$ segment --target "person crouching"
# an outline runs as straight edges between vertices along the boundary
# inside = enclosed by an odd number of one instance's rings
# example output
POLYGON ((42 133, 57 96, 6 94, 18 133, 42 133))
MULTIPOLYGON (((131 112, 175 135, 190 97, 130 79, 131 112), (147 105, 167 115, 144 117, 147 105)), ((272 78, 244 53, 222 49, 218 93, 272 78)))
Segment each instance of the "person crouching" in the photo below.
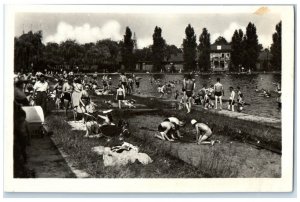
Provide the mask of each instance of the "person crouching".
POLYGON ((212 135, 212 131, 206 124, 197 122, 194 118, 191 122, 192 126, 196 129, 196 143, 200 145, 201 144, 209 144, 214 145, 215 141, 211 140, 212 141, 207 141, 212 135), (202 136, 201 133, 204 133, 202 136))
POLYGON ((159 124, 158 129, 159 134, 155 134, 155 138, 156 137, 163 140, 174 141, 174 139, 170 138, 171 135, 175 135, 174 134, 176 130, 175 129, 175 125, 169 121, 163 121, 163 122, 159 124))
POLYGON ((180 134, 179 127, 181 127, 185 125, 185 123, 184 122, 179 120, 178 118, 174 117, 170 117, 166 119, 163 121, 168 121, 172 123, 173 125, 174 123, 176 133, 177 135, 177 137, 172 136, 173 139, 181 138, 184 137, 180 134))

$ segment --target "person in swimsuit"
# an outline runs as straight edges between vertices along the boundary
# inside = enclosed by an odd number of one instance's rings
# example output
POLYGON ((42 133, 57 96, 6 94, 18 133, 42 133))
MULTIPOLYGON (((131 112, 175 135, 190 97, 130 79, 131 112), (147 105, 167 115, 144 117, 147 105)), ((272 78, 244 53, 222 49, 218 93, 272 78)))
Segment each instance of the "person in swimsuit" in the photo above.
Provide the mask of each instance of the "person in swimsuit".
POLYGON ((215 109, 217 109, 218 99, 219 97, 220 104, 220 108, 222 111, 222 94, 224 97, 224 90, 223 86, 220 82, 220 78, 217 78, 217 82, 214 86, 215 100, 215 109))
POLYGON ((195 87, 195 83, 192 79, 190 74, 188 75, 187 76, 187 80, 185 82, 185 91, 186 95, 188 98, 188 112, 186 113, 190 113, 191 111, 192 102, 192 98, 194 91, 195 87))
POLYGON ((122 89, 122 84, 119 84, 118 87, 116 95, 116 100, 118 100, 119 109, 121 109, 121 104, 123 99, 124 101, 125 97, 125 91, 123 87, 122 89))
POLYGON ((206 124, 197 122, 194 118, 191 122, 192 126, 195 127, 196 131, 196 143, 199 144, 209 144, 214 145, 215 141, 207 141, 212 135, 212 131, 206 124), (204 133, 202 136, 201 133, 204 133))
POLYGON ((177 90, 176 89, 174 97, 176 101, 179 95, 179 91, 177 90))
POLYGON ((63 92, 62 94, 63 84, 63 79, 59 79, 57 84, 52 88, 54 88, 56 97, 55 98, 55 103, 57 104, 57 108, 59 109, 62 108, 62 104, 63 102, 62 98, 63 92))
POLYGON ((124 72, 122 72, 120 76, 120 81, 123 87, 124 91, 125 91, 126 88, 127 90, 127 83, 128 81, 126 76, 124 72))
POLYGON ((159 124, 158 129, 159 134, 155 134, 155 138, 156 137, 163 140, 174 141, 170 136, 174 134, 176 130, 175 129, 175 125, 169 121, 163 121, 163 122, 159 124))
POLYGON ((66 115, 67 117, 67 112, 69 108, 71 101, 71 94, 73 90, 72 79, 69 78, 68 81, 63 84, 62 94, 63 93, 62 99, 64 103, 66 111, 66 115))
POLYGON ((166 119, 163 121, 168 121, 172 123, 173 125, 174 123, 176 134, 177 132, 177 137, 174 137, 172 133, 171 137, 174 139, 180 138, 184 137, 180 134, 179 127, 181 127, 185 125, 185 123, 184 122, 179 120, 178 118, 174 117, 170 117, 166 119))
POLYGON ((241 97, 242 93, 239 86, 237 88, 237 94, 238 98, 237 96, 237 101, 238 103, 241 97))
POLYGON ((165 85, 163 85, 159 84, 158 89, 159 94, 160 92, 160 98, 164 96, 165 92, 164 89, 165 91, 165 85))
POLYGON ((234 111, 235 97, 235 92, 233 88, 234 87, 230 87, 230 94, 228 106, 228 110, 234 111))

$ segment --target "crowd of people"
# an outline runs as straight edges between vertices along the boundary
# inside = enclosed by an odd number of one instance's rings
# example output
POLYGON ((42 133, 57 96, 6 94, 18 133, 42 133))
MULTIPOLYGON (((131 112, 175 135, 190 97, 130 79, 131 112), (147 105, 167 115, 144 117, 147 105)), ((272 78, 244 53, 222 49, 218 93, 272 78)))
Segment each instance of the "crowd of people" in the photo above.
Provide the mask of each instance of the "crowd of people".
MULTIPOLYGON (((96 116, 104 120, 102 125, 112 125, 112 115, 106 113, 98 114, 99 110, 96 110, 97 105, 91 100, 90 94, 97 95, 115 95, 115 99, 118 104, 118 108, 121 109, 123 104, 128 102, 127 97, 134 93, 141 94, 140 87, 141 77, 130 74, 121 73, 117 82, 113 82, 111 77, 104 75, 100 78, 96 72, 90 76, 83 74, 64 71, 54 72, 45 70, 44 72, 28 73, 16 73, 14 77, 14 156, 16 160, 15 169, 16 176, 25 176, 29 173, 23 171, 27 169, 22 167, 26 159, 26 146, 29 142, 28 125, 25 120, 27 115, 21 106, 41 106, 45 115, 47 115, 49 110, 49 102, 54 103, 57 110, 64 109, 67 117, 69 111, 73 111, 74 120, 78 120, 78 114, 88 114, 83 116, 81 121, 86 122, 93 120, 96 116)), ((195 80, 191 74, 187 74, 182 81, 178 80, 166 81, 159 79, 150 78, 150 85, 156 85, 160 99, 166 95, 174 96, 174 99, 178 101, 180 108, 185 108, 187 113, 191 113, 193 105, 201 105, 205 109, 223 109, 223 103, 227 102, 227 108, 231 111, 236 111, 241 112, 245 104, 242 91, 239 86, 235 88, 230 85, 228 99, 224 99, 225 95, 225 89, 219 77, 216 79, 216 83, 208 86, 205 84, 197 92, 195 80), (177 87, 182 84, 182 93, 177 87)), ((161 139, 172 141, 182 137, 179 131, 179 127, 186 125, 175 117, 169 117, 158 126, 159 135, 155 135, 161 139)), ((207 124, 197 122, 194 118, 190 124, 195 128, 196 134, 196 140, 198 144, 214 144, 214 141, 208 141, 212 134, 212 131, 207 124)), ((255 91, 263 93, 265 96, 269 96, 268 91, 255 89, 255 91)), ((90 136, 91 132, 94 127, 90 127, 86 136, 90 136)), ((277 84, 277 92, 281 94, 280 84, 277 84)))
POLYGON ((235 90, 233 87, 229 87, 230 95, 226 100, 225 95, 225 91, 223 86, 220 81, 218 77, 216 83, 209 86, 209 87, 205 84, 197 92, 196 87, 196 83, 194 79, 191 74, 187 74, 182 81, 178 81, 174 80, 174 81, 163 82, 159 79, 155 79, 151 78, 150 81, 151 85, 153 83, 157 84, 157 90, 159 94, 159 98, 163 98, 167 95, 174 95, 174 99, 177 100, 179 99, 179 109, 186 108, 188 114, 189 112, 190 114, 193 104, 198 105, 202 105, 206 109, 211 109, 213 108, 218 109, 218 104, 220 105, 219 109, 223 110, 223 103, 226 102, 228 103, 228 110, 232 111, 236 111, 235 106, 237 107, 237 111, 240 112, 242 111, 245 104, 245 102, 243 98, 243 94, 239 86, 235 90), (175 87, 182 84, 182 93, 175 87))

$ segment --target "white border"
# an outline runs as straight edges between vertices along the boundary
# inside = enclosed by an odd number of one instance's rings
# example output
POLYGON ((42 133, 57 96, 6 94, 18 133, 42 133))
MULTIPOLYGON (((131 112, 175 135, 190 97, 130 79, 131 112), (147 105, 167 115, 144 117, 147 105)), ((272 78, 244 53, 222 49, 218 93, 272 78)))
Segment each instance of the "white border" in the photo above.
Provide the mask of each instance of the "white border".
POLYGON ((164 13, 168 12, 173 13, 197 12, 206 13, 234 13, 253 12, 259 8, 259 6, 226 6, 226 10, 223 6, 115 6, 87 6, 83 5, 77 6, 41 6, 10 6, 5 7, 5 67, 4 72, 5 76, 4 101, 5 122, 4 135, 4 190, 10 192, 107 192, 168 192, 172 193, 177 192, 281 192, 287 192, 292 191, 293 163, 293 99, 294 65, 294 11, 292 6, 268 6, 273 11, 281 13, 282 19, 282 49, 283 57, 282 88, 283 92, 282 99, 283 104, 282 109, 282 137, 283 141, 282 160, 282 177, 278 179, 274 178, 252 178, 218 179, 12 179, 12 125, 13 121, 12 117, 13 83, 13 58, 14 14, 17 12, 72 12, 72 13, 96 12, 143 13, 164 13))

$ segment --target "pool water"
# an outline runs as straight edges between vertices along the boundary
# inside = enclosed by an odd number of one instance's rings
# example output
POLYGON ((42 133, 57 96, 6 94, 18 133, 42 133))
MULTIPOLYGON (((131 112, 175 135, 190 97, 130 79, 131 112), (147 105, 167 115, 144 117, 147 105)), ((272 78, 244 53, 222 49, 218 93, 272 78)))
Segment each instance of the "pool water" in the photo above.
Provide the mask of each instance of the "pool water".
MULTIPOLYGON (((205 83, 208 87, 216 82, 216 78, 220 78, 225 90, 225 94, 224 98, 228 99, 230 95, 229 87, 232 86, 235 90, 239 86, 242 93, 243 93, 245 102, 251 104, 244 107, 243 113, 255 115, 264 117, 281 118, 281 110, 278 106, 276 101, 278 95, 275 91, 277 87, 273 84, 278 82, 281 83, 281 74, 250 74, 252 75, 244 74, 223 74, 219 75, 203 75, 195 76, 196 84, 196 92, 203 87, 205 83), (270 97, 266 97, 260 96, 260 93, 255 91, 256 87, 260 89, 270 90, 272 95, 270 97)), ((158 84, 154 82, 150 82, 152 75, 148 74, 142 74, 136 76, 141 77, 139 90, 143 95, 152 96, 160 96, 157 90, 158 84)), ((169 81, 176 81, 176 86, 172 90, 173 94, 163 98, 174 99, 174 93, 177 89, 181 94, 182 90, 182 82, 184 75, 180 74, 161 74, 153 76, 160 79, 163 83, 169 81)), ((112 79, 113 86, 117 86, 119 79, 119 75, 109 75, 112 79)), ((101 80, 101 76, 98 76, 99 84, 102 84, 101 80)), ((223 107, 227 106, 226 102, 223 107)))

